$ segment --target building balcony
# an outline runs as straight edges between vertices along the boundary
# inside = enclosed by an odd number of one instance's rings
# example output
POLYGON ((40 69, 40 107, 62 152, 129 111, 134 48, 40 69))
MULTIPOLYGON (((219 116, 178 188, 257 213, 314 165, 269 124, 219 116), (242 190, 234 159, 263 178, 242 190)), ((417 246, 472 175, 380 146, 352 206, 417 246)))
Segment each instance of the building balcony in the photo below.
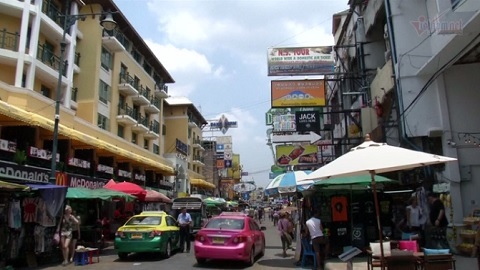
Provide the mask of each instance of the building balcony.
POLYGON ((111 31, 103 30, 102 35, 102 45, 112 53, 124 51, 126 50, 124 46, 120 40, 126 40, 126 39, 122 32, 121 32, 116 29, 115 29, 111 31))
POLYGON ((138 87, 140 88, 136 88, 139 90, 137 95, 133 95, 132 98, 132 102, 141 106, 148 105, 150 104, 149 95, 148 91, 142 86, 138 87))
POLYGON ((72 110, 73 109, 77 109, 78 107, 77 101, 78 89, 77 87, 72 87, 71 90, 71 102, 70 102, 72 110))
POLYGON ((158 122, 151 121, 149 126, 149 130, 144 134, 144 138, 148 140, 157 139, 159 138, 160 128, 158 122))
POLYGON ((148 124, 148 119, 144 116, 142 116, 140 115, 137 120, 137 123, 132 126, 132 131, 139 133, 145 133, 149 131, 148 124))
POLYGON ((168 86, 164 84, 157 83, 155 86, 155 95, 156 97, 161 99, 162 98, 167 98, 169 96, 168 93, 168 86))
POLYGON ((198 126, 195 122, 190 119, 189 118, 188 125, 188 126, 193 128, 194 127, 198 127, 198 126))
POLYGON ((150 102, 150 104, 144 107, 144 111, 147 113, 154 114, 158 114, 160 111, 160 99, 159 99, 155 97, 151 97, 150 102))
POLYGON ((193 143, 192 144, 193 148, 199 149, 203 151, 205 150, 202 146, 202 141, 199 139, 193 139, 193 143))
POLYGON ((4 49, 13 51, 18 52, 20 36, 18 33, 11 33, 6 31, 6 29, 2 29, 4 30, 0 30, 0 49, 4 49))
MULTIPOLYGON (((52 51, 47 48, 44 43, 44 45, 38 45, 37 52, 37 58, 40 62, 58 72, 62 63, 60 61, 60 56, 55 55, 52 51)), ((67 63, 66 60, 63 64, 62 71, 63 75, 65 76, 67 68, 67 63)))
POLYGON ((137 124, 137 122, 135 114, 136 114, 133 108, 128 106, 129 105, 118 106, 118 113, 116 117, 118 123, 126 125, 132 125, 137 124))
POLYGON ((118 89, 120 93, 122 93, 128 96, 138 95, 138 89, 137 91, 138 86, 134 78, 127 73, 120 73, 118 89))
POLYGON ((192 159, 193 164, 195 164, 201 166, 205 166, 204 159, 204 157, 199 155, 194 155, 192 159))
POLYGON ((54 3, 50 1, 44 0, 43 3, 42 8, 42 12, 46 15, 59 26, 62 27, 64 24, 65 15, 61 11, 54 3))
POLYGON ((384 96, 390 92, 394 88, 393 69, 391 59, 389 59, 382 68, 377 69, 377 73, 372 82, 370 87, 371 93, 371 100, 377 99, 378 102, 383 102, 384 96))

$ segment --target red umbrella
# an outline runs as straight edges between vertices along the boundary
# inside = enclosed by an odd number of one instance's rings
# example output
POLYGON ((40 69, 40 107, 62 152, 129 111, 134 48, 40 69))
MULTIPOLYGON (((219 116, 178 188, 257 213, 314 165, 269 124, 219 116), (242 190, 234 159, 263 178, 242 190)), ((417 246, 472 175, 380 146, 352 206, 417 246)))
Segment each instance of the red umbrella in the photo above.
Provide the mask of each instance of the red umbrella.
POLYGON ((140 186, 134 183, 128 182, 121 182, 114 185, 109 186, 105 186, 103 187, 112 190, 123 192, 137 197, 139 200, 144 201, 145 199, 146 194, 146 190, 144 189, 140 186))
POLYGON ((158 202, 171 203, 171 199, 162 193, 154 190, 147 190, 146 192, 145 201, 150 202, 158 202))
POLYGON ((105 184, 104 188, 107 188, 113 186, 117 184, 113 179, 111 179, 105 184))

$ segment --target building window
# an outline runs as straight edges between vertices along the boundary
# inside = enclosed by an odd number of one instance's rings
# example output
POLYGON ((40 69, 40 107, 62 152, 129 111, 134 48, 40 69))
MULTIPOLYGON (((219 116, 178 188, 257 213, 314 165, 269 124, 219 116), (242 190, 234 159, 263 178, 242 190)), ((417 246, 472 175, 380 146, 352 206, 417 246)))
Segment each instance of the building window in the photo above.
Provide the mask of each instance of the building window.
POLYGON ((166 135, 167 131, 166 126, 164 123, 162 126, 162 135, 166 135))
POLYGON ((109 71, 112 67, 112 54, 107 50, 103 47, 102 46, 101 61, 101 65, 105 70, 109 71))
POLYGON ((148 150, 149 149, 148 140, 145 140, 144 138, 144 149, 148 150))
POLYGON ((46 97, 51 98, 51 89, 50 89, 47 87, 43 85, 41 87, 41 94, 46 97))
POLYGON ((118 128, 117 133, 118 137, 124 138, 124 127, 120 125, 118 125, 118 128))
POLYGON ((105 116, 99 113, 97 119, 98 119, 97 122, 98 127, 105 130, 108 130, 109 119, 105 116))
POLYGON ((152 67, 146 62, 144 62, 143 67, 146 73, 148 73, 150 76, 152 73, 152 67))
POLYGON ((104 82, 105 81, 100 80, 99 87, 99 100, 107 105, 110 100, 110 86, 104 82))
POLYGON ((131 52, 132 57, 137 61, 137 63, 141 64, 141 58, 142 58, 140 53, 135 49, 134 48, 131 52))
POLYGON ((160 150, 159 152, 159 146, 155 144, 153 146, 153 153, 155 154, 159 154, 160 150))
POLYGON ((137 144, 137 134, 136 133, 132 133, 132 143, 137 144))

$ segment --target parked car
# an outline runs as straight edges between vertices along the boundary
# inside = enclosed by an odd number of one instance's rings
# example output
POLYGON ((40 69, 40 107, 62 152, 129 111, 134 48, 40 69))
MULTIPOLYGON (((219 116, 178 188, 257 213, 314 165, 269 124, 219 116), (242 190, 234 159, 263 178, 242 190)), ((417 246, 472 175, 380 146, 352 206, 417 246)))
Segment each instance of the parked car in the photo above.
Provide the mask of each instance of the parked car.
POLYGON ((207 223, 197 234, 195 238, 194 247, 195 256, 198 264, 203 264, 209 259, 236 260, 245 262, 249 265, 253 265, 258 254, 262 257, 265 253, 265 236, 263 230, 266 230, 266 227, 260 227, 254 219, 245 214, 238 212, 222 212, 219 216, 213 217, 207 223))
POLYGON ((176 219, 162 211, 145 211, 140 214, 134 216, 127 220, 125 224, 118 229, 115 235, 114 247, 117 252, 120 259, 126 259, 129 253, 136 252, 157 252, 168 258, 172 255, 173 250, 179 249, 179 228, 176 219))

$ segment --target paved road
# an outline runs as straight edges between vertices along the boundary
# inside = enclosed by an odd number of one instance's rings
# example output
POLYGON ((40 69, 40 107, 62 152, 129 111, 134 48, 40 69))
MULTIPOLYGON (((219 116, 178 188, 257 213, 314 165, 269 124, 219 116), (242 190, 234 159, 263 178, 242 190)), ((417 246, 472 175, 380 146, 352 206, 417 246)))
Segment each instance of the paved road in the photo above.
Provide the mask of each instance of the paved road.
MULTIPOLYGON (((137 270, 152 269, 168 269, 172 267, 179 269, 200 269, 205 270, 212 269, 251 269, 256 270, 286 268, 287 269, 295 269, 294 260, 294 252, 291 250, 286 258, 282 258, 281 242, 278 236, 277 232, 272 223, 267 221, 263 226, 268 227, 265 232, 266 238, 266 254, 262 257, 257 259, 257 261, 252 267, 247 267, 240 262, 217 261, 213 261, 201 266, 197 265, 193 252, 193 246, 189 254, 185 253, 176 253, 171 258, 163 259, 159 256, 153 255, 134 254, 125 261, 120 261, 112 247, 103 250, 100 259, 100 263, 82 266, 82 269, 109 270, 116 270, 133 269, 137 270)), ((65 267, 58 265, 39 267, 35 269, 79 269, 80 266, 75 266, 71 264, 65 267)))
MULTIPOLYGON (((294 264, 294 252, 289 250, 287 258, 282 257, 281 243, 276 230, 271 222, 268 221, 261 225, 268 227, 265 232, 266 238, 266 253, 264 257, 258 259, 256 263, 251 267, 247 267, 240 262, 216 261, 198 267, 192 250, 189 254, 183 253, 174 254, 170 259, 163 259, 158 256, 152 255, 134 255, 125 261, 120 261, 112 247, 103 250, 100 259, 100 263, 89 265, 81 266, 82 269, 109 270, 117 270, 132 269, 136 270, 159 269, 171 269, 171 267, 178 269, 196 269, 200 270, 237 269, 262 270, 285 269, 302 269, 294 264)), ((476 258, 472 258, 456 255, 456 270, 472 270, 476 269, 476 258)), ((336 259, 328 259, 326 266, 326 270, 343 270, 347 269, 346 264, 336 259)), ((353 270, 367 270, 366 257, 359 257, 354 259, 353 270)), ((38 267, 34 269, 47 269, 51 270, 58 269, 80 269, 79 266, 75 266, 71 264, 65 267, 58 265, 38 267)))

